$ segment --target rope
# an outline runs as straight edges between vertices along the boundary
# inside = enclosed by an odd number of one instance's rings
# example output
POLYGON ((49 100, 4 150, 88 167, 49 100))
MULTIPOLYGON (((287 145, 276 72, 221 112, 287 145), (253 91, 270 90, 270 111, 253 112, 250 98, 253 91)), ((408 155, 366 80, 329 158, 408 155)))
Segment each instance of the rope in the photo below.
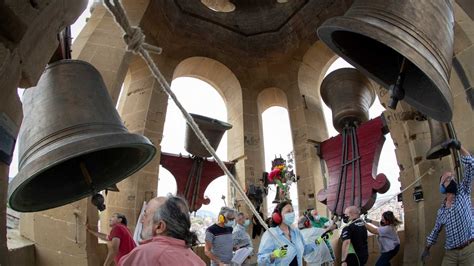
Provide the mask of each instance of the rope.
POLYGON ((193 119, 180 102, 172 91, 168 83, 152 59, 148 51, 156 53, 161 53, 161 48, 144 43, 145 36, 139 27, 131 27, 129 23, 124 10, 119 1, 120 0, 113 0, 113 6, 111 3, 112 0, 105 0, 104 3, 109 10, 113 15, 117 24, 122 28, 125 33, 123 38, 127 45, 127 50, 139 55, 144 59, 156 80, 159 82, 163 91, 168 94, 182 113, 184 117, 203 145, 211 154, 213 156, 220 167, 228 177, 242 197, 244 201, 260 223, 281 246, 285 245, 268 227, 253 205, 236 179, 227 168, 222 160, 217 155, 215 151, 206 138, 193 119))
POLYGON ((404 189, 399 193, 391 197, 386 201, 380 205, 375 208, 371 209, 369 213, 371 213, 376 210, 390 202, 393 199, 398 196, 398 195, 403 193, 418 182, 422 178, 428 174, 428 175, 432 175, 434 172, 435 171, 434 168, 429 168, 424 174, 420 176, 411 183, 404 189))

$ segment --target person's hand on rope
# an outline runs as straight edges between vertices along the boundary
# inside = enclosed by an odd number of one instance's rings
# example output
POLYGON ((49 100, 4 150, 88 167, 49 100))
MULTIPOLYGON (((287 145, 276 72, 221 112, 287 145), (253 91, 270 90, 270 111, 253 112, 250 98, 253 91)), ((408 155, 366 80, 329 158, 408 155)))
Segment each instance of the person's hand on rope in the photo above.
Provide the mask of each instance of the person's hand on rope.
POLYGON ((421 256, 421 260, 423 264, 426 264, 427 258, 430 256, 429 247, 425 247, 425 248, 421 256))
POLYGON ((461 148, 461 144, 459 140, 453 139, 449 139, 441 144, 442 148, 445 149, 450 148, 458 150, 462 149, 461 148))
POLYGON ((287 249, 285 247, 281 247, 283 248, 275 249, 272 253, 273 257, 276 258, 282 258, 286 256, 287 254, 287 249))
POLYGON ((316 238, 315 243, 315 244, 319 245, 323 243, 324 241, 329 239, 332 234, 333 234, 331 230, 328 230, 324 232, 320 237, 316 238))
POLYGON ((369 218, 368 217, 366 213, 363 217, 364 222, 367 223, 373 223, 373 220, 369 218))

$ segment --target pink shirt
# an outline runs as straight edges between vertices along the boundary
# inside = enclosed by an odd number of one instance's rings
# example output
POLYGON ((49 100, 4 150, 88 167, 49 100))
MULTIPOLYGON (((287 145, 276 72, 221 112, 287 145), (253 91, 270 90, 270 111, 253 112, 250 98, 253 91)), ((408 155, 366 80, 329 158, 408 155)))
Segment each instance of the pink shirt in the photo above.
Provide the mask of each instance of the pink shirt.
POLYGON ((164 265, 180 265, 203 266, 207 264, 189 248, 185 244, 184 240, 174 238, 165 236, 158 236, 132 250, 128 255, 122 257, 119 262, 118 266, 133 266, 137 265, 141 266, 164 265))

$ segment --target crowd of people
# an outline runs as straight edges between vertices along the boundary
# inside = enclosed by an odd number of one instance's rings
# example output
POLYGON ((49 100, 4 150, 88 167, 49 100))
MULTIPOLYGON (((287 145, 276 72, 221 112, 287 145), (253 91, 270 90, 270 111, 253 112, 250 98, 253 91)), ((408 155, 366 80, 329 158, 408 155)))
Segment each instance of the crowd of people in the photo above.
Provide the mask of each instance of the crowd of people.
MULTIPOLYGON (((305 260, 306 265, 334 265, 339 260, 343 266, 366 265, 369 257, 368 242, 368 233, 376 235, 379 245, 380 254, 375 265, 379 266, 388 265, 400 250, 400 240, 396 229, 401 223, 391 211, 384 211, 378 223, 366 218, 356 206, 347 207, 342 218, 344 225, 341 230, 340 238, 342 242, 340 257, 336 261, 335 250, 329 241, 340 224, 321 215, 315 210, 309 210, 297 219, 291 202, 286 200, 277 204, 269 218, 269 228, 262 235, 258 249, 254 248, 248 229, 251 222, 247 214, 228 207, 222 207, 218 215, 216 223, 208 227, 205 234, 204 253, 212 265, 280 265, 301 266, 305 260)), ((137 246, 127 226, 127 220, 124 215, 117 213, 110 218, 109 223, 111 230, 109 235, 99 232, 89 225, 87 231, 108 243, 109 251, 104 265, 111 265, 113 261, 118 265, 207 265, 191 248, 198 244, 198 237, 191 230, 190 212, 187 203, 182 197, 170 195, 166 197, 158 197, 149 201, 140 222, 142 226, 140 235, 141 241, 137 246)), ((474 226, 471 202, 471 186, 474 173, 474 160, 469 153, 455 141, 451 145, 460 150, 465 173, 459 185, 453 173, 447 170, 440 178, 440 192, 446 196, 438 212, 434 228, 427 238, 427 245, 420 259, 424 265, 430 257, 429 249, 435 244, 442 227, 446 230, 445 252, 442 265, 474 265, 474 226)))

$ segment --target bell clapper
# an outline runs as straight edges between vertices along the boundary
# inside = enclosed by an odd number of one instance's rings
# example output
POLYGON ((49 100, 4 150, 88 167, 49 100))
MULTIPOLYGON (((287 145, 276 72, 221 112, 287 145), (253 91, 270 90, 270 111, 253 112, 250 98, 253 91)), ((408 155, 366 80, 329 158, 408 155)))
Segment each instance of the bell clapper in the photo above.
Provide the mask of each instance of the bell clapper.
POLYGON ((93 184, 92 179, 86 167, 84 162, 80 162, 80 167, 84 178, 90 187, 92 192, 92 196, 91 201, 93 205, 97 207, 99 211, 103 211, 106 207, 104 203, 105 199, 104 198, 96 189, 93 184))
POLYGON ((80 165, 81 171, 86 181, 91 187, 93 189, 92 179, 86 167, 84 162, 80 162, 80 165))
POLYGON ((406 60, 407 59, 403 58, 399 73, 396 80, 395 84, 391 85, 389 89, 390 99, 388 105, 388 107, 394 110, 395 110, 398 103, 398 101, 403 100, 405 93, 403 86, 405 75, 406 64, 406 60))

